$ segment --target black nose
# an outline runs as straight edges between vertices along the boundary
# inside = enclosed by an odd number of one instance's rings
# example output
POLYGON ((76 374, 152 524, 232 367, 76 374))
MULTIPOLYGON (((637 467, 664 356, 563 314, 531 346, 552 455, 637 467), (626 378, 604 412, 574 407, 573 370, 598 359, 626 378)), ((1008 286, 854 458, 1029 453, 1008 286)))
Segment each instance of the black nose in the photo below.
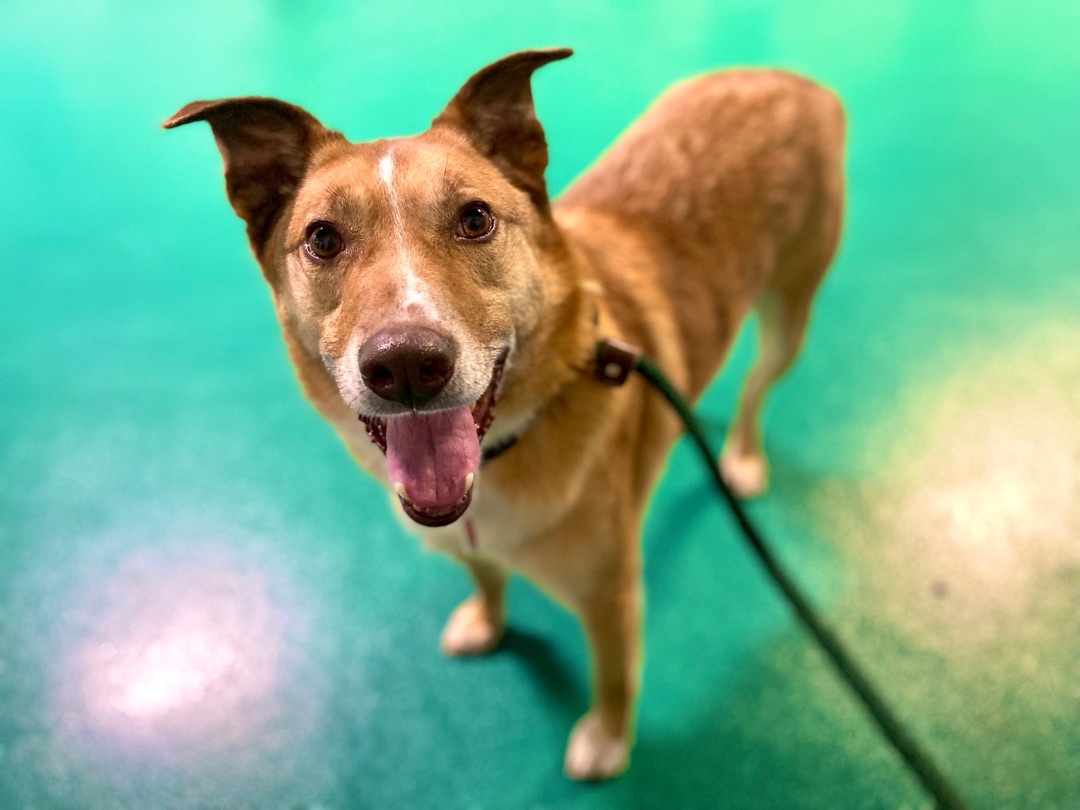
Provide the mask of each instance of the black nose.
POLYGON ((455 349, 447 337, 432 329, 400 326, 392 326, 379 331, 366 341, 359 353, 360 372, 364 383, 379 397, 413 407, 420 405, 432 399, 442 391, 453 375, 455 360, 455 349))

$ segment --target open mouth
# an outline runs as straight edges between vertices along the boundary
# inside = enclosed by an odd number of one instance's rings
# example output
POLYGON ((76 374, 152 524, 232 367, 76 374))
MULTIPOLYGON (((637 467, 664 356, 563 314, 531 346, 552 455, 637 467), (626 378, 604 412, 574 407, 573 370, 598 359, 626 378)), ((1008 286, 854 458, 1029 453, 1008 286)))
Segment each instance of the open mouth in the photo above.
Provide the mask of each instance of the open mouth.
POLYGON ((415 522, 428 527, 445 526, 459 519, 471 504, 473 483, 481 460, 480 443, 495 417, 495 407, 506 359, 505 351, 495 363, 488 387, 474 404, 447 411, 410 413, 393 417, 360 416, 372 441, 386 454, 391 480, 405 512, 415 522))

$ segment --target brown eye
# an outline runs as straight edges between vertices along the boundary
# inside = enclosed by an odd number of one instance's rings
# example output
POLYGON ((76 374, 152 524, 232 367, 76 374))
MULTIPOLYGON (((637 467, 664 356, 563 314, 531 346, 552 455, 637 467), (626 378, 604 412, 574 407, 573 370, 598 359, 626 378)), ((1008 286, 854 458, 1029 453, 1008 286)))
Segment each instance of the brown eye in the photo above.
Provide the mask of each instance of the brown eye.
POLYGON ((344 242, 341 236, 333 227, 326 223, 318 222, 309 227, 305 244, 308 253, 315 259, 324 261, 332 258, 340 253, 344 246, 344 242))
POLYGON ((474 240, 485 238, 494 232, 496 222, 494 217, 487 205, 481 202, 471 202, 462 209, 459 219, 458 237, 474 240))

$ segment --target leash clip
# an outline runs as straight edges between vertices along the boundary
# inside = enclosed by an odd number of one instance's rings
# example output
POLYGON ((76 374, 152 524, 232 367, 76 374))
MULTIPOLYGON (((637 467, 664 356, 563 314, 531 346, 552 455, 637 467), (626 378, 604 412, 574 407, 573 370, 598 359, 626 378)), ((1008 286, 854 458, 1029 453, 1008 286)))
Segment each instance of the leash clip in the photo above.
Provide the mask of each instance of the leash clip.
POLYGON ((641 349, 628 343, 615 339, 605 339, 598 342, 596 349, 594 376, 599 382, 616 388, 624 384, 633 370, 637 367, 642 355, 641 349))

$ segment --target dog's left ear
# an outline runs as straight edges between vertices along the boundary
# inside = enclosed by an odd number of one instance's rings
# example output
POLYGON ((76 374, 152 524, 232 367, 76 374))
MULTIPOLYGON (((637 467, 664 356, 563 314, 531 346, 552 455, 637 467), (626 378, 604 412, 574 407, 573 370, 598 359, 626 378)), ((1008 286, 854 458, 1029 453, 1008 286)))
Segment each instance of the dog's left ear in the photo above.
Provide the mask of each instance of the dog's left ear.
POLYGON ((528 193, 539 210, 546 213, 550 209, 544 176, 548 160, 547 145, 543 130, 535 114, 531 89, 531 75, 538 68, 550 62, 568 58, 573 52, 570 48, 525 51, 510 55, 486 67, 471 77, 433 123, 433 127, 446 126, 454 128, 463 133, 477 150, 494 162, 511 182, 528 193))

